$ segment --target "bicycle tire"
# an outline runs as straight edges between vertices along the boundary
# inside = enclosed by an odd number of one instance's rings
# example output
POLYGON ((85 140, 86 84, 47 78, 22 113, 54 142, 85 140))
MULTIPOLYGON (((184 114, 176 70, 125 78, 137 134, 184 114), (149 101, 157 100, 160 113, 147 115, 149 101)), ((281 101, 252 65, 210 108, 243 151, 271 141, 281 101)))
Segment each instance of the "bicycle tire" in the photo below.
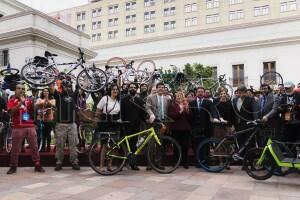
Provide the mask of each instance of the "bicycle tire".
POLYGON ((19 73, 19 69, 15 68, 6 68, 8 69, 4 69, 0 71, 0 75, 5 77, 6 76, 17 75, 19 73), (12 71, 16 71, 13 73, 10 71, 12 71), (10 72, 8 73, 6 74, 5 72, 10 72))
POLYGON ((146 60, 142 61, 139 65, 138 64, 137 71, 146 71, 152 74, 156 69, 156 65, 154 61, 152 60, 146 60), (150 70, 146 69, 148 70, 142 69, 142 67, 145 63, 149 63, 152 65, 149 65, 153 67, 149 69, 152 69, 150 70))
POLYGON ((182 153, 181 148, 177 141, 173 138, 168 136, 160 136, 159 139, 161 143, 161 145, 156 144, 156 140, 152 139, 149 144, 146 152, 147 158, 147 160, 151 167, 153 169, 159 173, 163 174, 167 174, 172 172, 176 170, 180 164, 182 159, 182 153), (166 154, 172 154, 173 152, 173 156, 171 160, 167 158, 171 156, 166 154), (167 150, 167 152, 162 152, 162 150, 167 150), (175 148, 171 150, 170 151, 171 148, 175 148), (167 157, 162 157, 162 156, 166 156, 167 157), (155 153, 155 158, 154 156, 155 153))
POLYGON ((86 141, 90 141, 89 140, 93 141, 92 136, 93 138, 93 130, 90 128, 86 126, 82 125, 80 125, 78 129, 79 134, 80 138, 79 137, 80 141, 80 142, 76 149, 79 154, 83 154, 87 153, 91 145, 92 144, 86 141), (82 148, 82 141, 83 143, 83 150, 81 150, 82 148))
POLYGON ((126 81, 129 82, 135 82, 139 84, 144 83, 148 83, 152 77, 152 74, 149 73, 145 71, 141 71, 136 70, 132 71, 130 72, 132 73, 126 73, 125 78, 126 81), (134 80, 133 80, 130 78, 128 77, 134 77, 134 80))
MULTIPOLYGON (((95 140, 89 149, 88 153, 88 157, 89 163, 91 167, 96 173, 106 176, 113 175, 119 172, 123 167, 124 166, 127 159, 121 159, 121 158, 116 160, 117 167, 112 169, 108 170, 108 166, 103 166, 104 168, 106 167, 107 168, 106 170, 100 169, 100 166, 95 165, 95 162, 99 164, 100 164, 101 160, 100 156, 103 150, 103 148, 101 145, 108 145, 106 142, 107 138, 101 138, 103 139, 99 139, 95 140)), ((127 151, 124 145, 125 144, 117 145, 113 144, 113 148, 118 151, 122 151, 120 156, 128 158, 127 157, 127 151)), ((117 156, 119 155, 115 155, 113 156, 117 156)))
POLYGON ((77 77, 76 80, 77 85, 84 91, 89 93, 98 92, 104 88, 107 84, 107 77, 104 71, 98 68, 88 68, 90 69, 85 69, 80 72, 77 77), (84 84, 83 86, 80 79, 82 78, 86 81, 87 80, 88 82, 85 82, 85 86, 84 84), (92 70, 91 73, 91 77, 89 73, 88 72, 87 74, 87 70, 92 70), (91 80, 91 78, 93 79, 95 80, 91 80))
POLYGON ((270 71, 272 72, 268 72, 264 73, 261 77, 260 75, 260 83, 261 85, 265 83, 269 85, 274 85, 283 84, 283 79, 280 73, 276 72, 274 72, 270 71), (275 79, 273 78, 274 76, 275 78, 275 79), (268 81, 265 80, 267 79, 268 81))
POLYGON ((267 152, 264 162, 262 166, 257 166, 257 162, 261 155, 263 151, 263 148, 253 148, 249 150, 248 150, 244 158, 243 166, 247 174, 251 177, 257 180, 265 180, 273 176, 274 166, 271 156, 267 152), (262 172, 264 169, 265 173, 266 174, 261 175, 255 173, 257 172, 262 172))
POLYGON ((219 145, 221 141, 217 139, 207 139, 200 143, 197 148, 196 153, 196 157, 199 164, 205 171, 209 172, 213 172, 217 173, 222 171, 229 165, 230 161, 230 154, 228 153, 226 145, 224 143, 220 145, 219 149, 216 151, 218 154, 218 151, 220 155, 215 156, 211 155, 212 152, 215 152, 215 150, 215 149, 207 151, 207 148, 214 147, 218 146, 219 145), (224 153, 224 157, 220 156, 224 153), (222 161, 219 161, 221 157, 222 161))
POLYGON ((41 72, 36 73, 37 70, 34 68, 37 68, 38 66, 32 63, 28 63, 22 67, 21 71, 21 75, 24 80, 28 83, 35 86, 39 87, 46 86, 50 85, 55 82, 56 78, 56 72, 52 67, 38 67, 43 69, 41 72), (46 82, 44 82, 45 80, 43 77, 43 73, 47 74, 51 76, 46 82), (29 67, 34 66, 33 68, 34 72, 26 72, 27 68, 31 68, 29 67), (34 76, 30 77, 30 73, 32 76, 34 73, 34 76), (47 73, 45 70, 49 70, 48 71, 47 73), (44 70, 44 72, 42 72, 43 70, 44 70))

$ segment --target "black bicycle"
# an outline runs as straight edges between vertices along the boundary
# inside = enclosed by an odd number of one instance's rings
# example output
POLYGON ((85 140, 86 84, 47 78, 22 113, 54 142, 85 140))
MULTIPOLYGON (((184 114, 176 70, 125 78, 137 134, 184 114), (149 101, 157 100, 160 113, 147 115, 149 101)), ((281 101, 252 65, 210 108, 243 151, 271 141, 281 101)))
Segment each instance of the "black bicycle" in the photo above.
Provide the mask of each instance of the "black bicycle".
POLYGON ((204 169, 209 172, 220 172, 229 166, 232 161, 238 161, 244 159, 242 155, 250 144, 254 143, 256 148, 260 147, 259 146, 259 142, 258 138, 263 126, 264 125, 257 120, 253 121, 246 123, 251 127, 247 129, 240 131, 233 133, 235 134, 225 136, 225 138, 221 140, 215 139, 213 138, 207 139, 200 143, 197 149, 196 154, 199 165, 204 169), (249 134, 249 136, 245 142, 241 146, 238 142, 238 136, 242 134, 249 134))

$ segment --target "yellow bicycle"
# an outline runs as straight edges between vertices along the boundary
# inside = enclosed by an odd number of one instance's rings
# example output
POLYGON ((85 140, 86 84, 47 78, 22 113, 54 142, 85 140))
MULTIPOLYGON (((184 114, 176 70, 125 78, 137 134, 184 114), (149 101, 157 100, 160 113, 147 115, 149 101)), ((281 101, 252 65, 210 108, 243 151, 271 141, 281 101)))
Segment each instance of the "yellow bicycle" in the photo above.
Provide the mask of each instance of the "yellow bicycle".
POLYGON ((118 131, 111 131, 95 133, 94 140, 89 150, 88 156, 90 165, 94 171, 102 175, 112 175, 121 171, 125 164, 134 165, 137 161, 137 155, 146 147, 145 153, 149 165, 156 171, 163 174, 170 173, 177 169, 182 159, 181 147, 176 140, 169 136, 163 135, 158 135, 155 130, 159 130, 161 128, 161 124, 157 123, 155 126, 143 131, 126 136, 120 139, 118 137, 118 131), (132 137, 139 137, 139 142, 137 144, 137 151, 132 152, 129 142, 132 137))

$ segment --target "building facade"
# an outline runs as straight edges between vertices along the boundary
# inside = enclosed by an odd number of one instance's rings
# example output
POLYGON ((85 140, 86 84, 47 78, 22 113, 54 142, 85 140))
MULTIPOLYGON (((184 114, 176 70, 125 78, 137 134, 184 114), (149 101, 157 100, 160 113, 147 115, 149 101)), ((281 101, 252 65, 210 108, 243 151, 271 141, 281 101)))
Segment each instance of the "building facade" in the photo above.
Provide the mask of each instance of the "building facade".
POLYGON ((91 38, 89 44, 90 48, 98 53, 95 61, 98 66, 103 66, 106 60, 111 57, 118 56, 131 60, 141 61, 147 59, 154 60, 158 67, 167 67, 171 64, 179 66, 195 62, 215 67, 218 74, 226 74, 228 79, 235 86, 242 84, 259 86, 259 76, 268 71, 278 71, 286 81, 300 82, 297 75, 299 71, 300 59, 297 55, 300 35, 300 21, 299 0, 136 0, 93 0, 87 5, 51 13, 49 15, 79 30, 89 34, 91 38))
POLYGON ((31 8, 15 0, 0 0, 0 70, 5 69, 9 63, 11 67, 21 69, 27 59, 36 56, 43 56, 46 50, 59 55, 56 59, 57 62, 70 62, 75 61, 78 57, 78 47, 80 47, 84 50, 87 59, 95 58, 96 54, 95 52, 88 50, 89 35, 88 35, 52 18, 45 14, 31 8))

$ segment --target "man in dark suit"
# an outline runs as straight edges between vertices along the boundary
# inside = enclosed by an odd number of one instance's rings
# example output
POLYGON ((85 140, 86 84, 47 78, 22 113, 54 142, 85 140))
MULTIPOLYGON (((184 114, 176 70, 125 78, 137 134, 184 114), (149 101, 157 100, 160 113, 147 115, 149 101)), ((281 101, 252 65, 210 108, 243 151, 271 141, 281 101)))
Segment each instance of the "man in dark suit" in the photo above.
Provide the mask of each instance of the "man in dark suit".
MULTIPOLYGON (((250 128, 247 122, 255 120, 258 118, 258 108, 257 103, 253 97, 248 96, 247 92, 247 88, 245 86, 241 86, 237 88, 238 97, 234 99, 233 100, 233 106, 235 113, 235 120, 234 124, 236 132, 237 131, 241 131, 250 128)), ((248 137, 247 133, 243 134, 238 135, 238 141, 240 145, 244 144, 248 137)))
POLYGON ((271 90, 270 86, 266 84, 262 84, 260 88, 262 94, 259 99, 258 102, 258 115, 259 119, 263 119, 261 120, 266 123, 266 126, 274 131, 273 135, 275 135, 278 139, 280 127, 278 126, 280 121, 278 113, 278 108, 280 104, 280 100, 279 97, 275 96, 271 90))
POLYGON ((190 108, 192 115, 191 126, 192 124, 192 144, 194 152, 199 144, 202 140, 211 136, 212 134, 212 119, 216 120, 216 113, 214 109, 213 103, 209 100, 205 98, 205 88, 203 87, 198 87, 196 90, 196 99, 191 102, 190 103, 190 108))
MULTIPOLYGON (((126 135, 128 135, 136 133, 140 131, 140 128, 142 120, 145 120, 146 112, 144 106, 145 103, 143 101, 137 94, 138 85, 134 83, 130 83, 129 86, 129 94, 124 96, 121 100, 121 112, 122 120, 124 121, 128 121, 129 123, 124 125, 124 131, 126 135)), ((137 141, 137 137, 134 137, 130 139, 130 147, 132 152, 135 152, 136 148, 137 141)), ((139 169, 136 164, 131 164, 131 168, 134 170, 139 170, 139 169)))

